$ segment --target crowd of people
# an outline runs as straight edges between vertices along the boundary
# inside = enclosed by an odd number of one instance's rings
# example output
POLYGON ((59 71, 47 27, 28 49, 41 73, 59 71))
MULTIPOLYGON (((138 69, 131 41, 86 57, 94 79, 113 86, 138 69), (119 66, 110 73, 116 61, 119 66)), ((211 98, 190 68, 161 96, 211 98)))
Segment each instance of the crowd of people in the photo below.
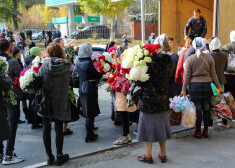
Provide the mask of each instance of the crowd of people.
MULTIPOLYGON (((31 41, 32 33, 26 33, 29 40, 29 55, 25 55, 24 48, 26 47, 25 38, 21 33, 16 35, 15 40, 16 44, 13 48, 12 32, 7 31, 7 38, 4 36, 5 30, 0 33, 0 56, 5 58, 9 65, 7 74, 0 74, 0 90, 7 91, 12 88, 16 96, 17 104, 15 105, 5 101, 2 94, 0 98, 0 127, 1 131, 0 138, 0 159, 4 165, 19 163, 25 159, 14 153, 15 143, 18 123, 25 122, 20 120, 20 102, 27 122, 32 124, 32 129, 38 129, 43 128, 43 141, 46 153, 48 157, 47 163, 50 165, 56 164, 58 167, 69 160, 69 155, 63 153, 64 136, 73 134, 73 131, 68 128, 68 124, 72 119, 72 109, 70 100, 68 95, 70 90, 75 87, 79 89, 79 98, 77 102, 82 110, 82 114, 86 119, 86 132, 85 143, 95 142, 99 136, 93 131, 99 129, 95 125, 95 118, 100 114, 100 110, 98 102, 98 84, 103 75, 94 66, 92 59, 92 44, 86 43, 76 48, 77 59, 67 58, 64 50, 65 46, 60 32, 55 30, 52 32, 48 29, 45 42, 46 54, 42 55, 41 49, 31 41), (33 61, 37 57, 44 58, 38 74, 37 83, 34 89, 27 92, 19 87, 12 87, 12 81, 20 77, 23 69, 32 67, 33 61), (43 114, 39 113, 33 106, 37 92, 41 87, 46 105, 43 114), (53 155, 51 144, 51 132, 52 122, 54 122, 55 130, 56 156, 53 155), (79 79, 77 83, 73 77, 71 72, 76 72, 79 79), (3 140, 7 140, 5 152, 4 151, 3 140)), ((169 120, 169 107, 170 99, 177 95, 187 96, 187 90, 192 102, 195 104, 197 112, 196 130, 193 134, 194 138, 209 137, 208 128, 213 126, 213 121, 210 116, 210 99, 212 95, 211 86, 212 81, 220 91, 224 93, 226 81, 224 74, 227 68, 228 60, 228 54, 235 52, 235 31, 231 32, 230 37, 231 43, 224 46, 220 51, 221 43, 218 37, 214 37, 207 41, 204 40, 207 30, 206 21, 201 15, 200 9, 195 9, 194 14, 185 27, 185 44, 180 54, 173 53, 173 47, 174 39, 164 34, 156 36, 153 32, 149 38, 148 43, 158 47, 152 52, 151 65, 148 70, 149 74, 148 82, 137 82, 134 84, 140 88, 137 98, 134 104, 127 106, 127 95, 121 92, 115 91, 111 91, 112 103, 112 112, 111 117, 116 125, 122 125, 123 129, 122 136, 112 143, 115 145, 122 145, 130 143, 132 139, 129 128, 129 121, 136 122, 138 127, 135 131, 138 142, 144 142, 145 148, 145 152, 143 156, 138 156, 137 160, 146 163, 153 163, 152 152, 152 144, 159 141, 160 151, 158 156, 161 162, 165 163, 167 159, 166 148, 166 141, 172 137, 171 128, 169 120), (201 131, 202 118, 204 122, 203 131, 201 131), (188 36, 189 27, 191 31, 188 36)), ((113 41, 109 42, 106 47, 105 51, 111 55, 115 63, 121 65, 123 60, 123 54, 128 47, 128 42, 126 35, 123 38, 123 45, 117 48, 117 44, 113 41)), ((223 125, 228 128, 228 124, 227 120, 223 120, 223 125)), ((67 37, 64 42, 68 43, 67 37)))

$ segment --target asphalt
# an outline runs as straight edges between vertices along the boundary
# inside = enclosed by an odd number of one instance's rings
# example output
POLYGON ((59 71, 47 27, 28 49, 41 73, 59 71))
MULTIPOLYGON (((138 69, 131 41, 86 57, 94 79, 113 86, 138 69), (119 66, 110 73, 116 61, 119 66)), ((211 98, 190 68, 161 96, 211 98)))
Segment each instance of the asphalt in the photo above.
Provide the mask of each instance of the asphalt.
MULTIPOLYGON (((95 125, 99 127, 98 131, 95 132, 99 134, 99 137, 97 141, 93 143, 85 143, 84 139, 86 134, 85 125, 85 120, 82 116, 77 122, 69 123, 69 128, 73 130, 75 134, 64 137, 64 148, 63 152, 68 153, 73 157, 77 157, 86 155, 91 155, 97 152, 102 151, 113 149, 112 143, 118 138, 122 135, 122 126, 114 126, 113 121, 110 119, 111 115, 111 99, 110 94, 105 91, 107 84, 103 84, 99 89, 99 103, 101 111, 101 115, 95 119, 95 125)), ((0 168, 4 167, 17 168, 27 167, 29 166, 33 167, 37 167, 37 164, 44 165, 47 158, 43 144, 42 135, 42 129, 32 130, 31 125, 27 124, 20 124, 18 128, 17 133, 15 149, 15 153, 20 156, 24 157, 25 161, 21 163, 13 165, 8 166, 4 166, 0 164, 0 168)), ((52 148, 55 154, 56 150, 54 141, 55 135, 54 128, 52 131, 52 148)), ((133 124, 130 128, 132 138, 135 139, 136 136, 132 133, 136 128, 136 124, 133 124)), ((185 130, 185 128, 178 126, 180 127, 172 127, 173 132, 185 130)), ((24 119, 24 116, 22 112, 21 119, 24 119)))
POLYGON ((126 146, 118 149, 114 149, 109 151, 105 151, 91 155, 82 157, 78 157, 74 159, 72 159, 60 167, 65 168, 126 168, 169 168, 235 168, 235 145, 234 141, 235 135, 235 131, 234 127, 228 130, 217 127, 215 131, 210 131, 209 138, 196 139, 191 136, 192 130, 181 132, 173 135, 172 139, 167 141, 167 163, 161 163, 157 156, 159 152, 159 147, 158 143, 154 143, 152 156, 153 154, 154 164, 148 164, 137 161, 136 157, 144 154, 144 146, 142 143, 138 143, 126 146))

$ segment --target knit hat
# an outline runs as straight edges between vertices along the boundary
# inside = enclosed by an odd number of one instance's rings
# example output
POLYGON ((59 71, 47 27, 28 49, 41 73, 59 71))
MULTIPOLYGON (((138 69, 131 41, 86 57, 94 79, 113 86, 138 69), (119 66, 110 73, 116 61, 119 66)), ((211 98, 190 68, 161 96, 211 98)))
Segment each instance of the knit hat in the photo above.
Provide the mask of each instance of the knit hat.
POLYGON ((231 30, 230 36, 230 40, 231 42, 235 42, 235 30, 233 30, 232 32, 231 30))
POLYGON ((38 56, 40 54, 41 50, 39 47, 34 47, 30 49, 30 54, 36 56, 38 56))
POLYGON ((205 48, 205 40, 204 39, 200 37, 196 37, 193 41, 192 46, 193 44, 193 48, 197 51, 197 58, 201 57, 200 56, 200 51, 205 48))
POLYGON ((221 45, 221 43, 219 39, 220 38, 215 38, 210 42, 209 47, 211 51, 219 49, 221 45))

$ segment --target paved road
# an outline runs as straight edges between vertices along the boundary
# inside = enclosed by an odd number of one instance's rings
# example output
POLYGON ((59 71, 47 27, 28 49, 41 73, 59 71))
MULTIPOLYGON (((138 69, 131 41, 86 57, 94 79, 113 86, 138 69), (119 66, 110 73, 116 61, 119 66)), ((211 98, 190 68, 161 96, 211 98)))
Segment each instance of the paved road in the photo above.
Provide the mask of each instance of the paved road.
POLYGON ((167 142, 167 153, 168 159, 166 164, 162 164, 158 158, 159 145, 156 142, 153 146, 153 153, 154 164, 147 164, 137 161, 136 157, 144 154, 144 147, 142 143, 137 144, 128 146, 117 150, 112 150, 108 153, 101 153, 92 155, 87 157, 83 157, 70 160, 70 161, 62 166, 64 168, 125 168, 123 167, 132 168, 234 168, 235 162, 235 145, 234 141, 235 137, 235 128, 228 130, 217 128, 216 131, 210 132, 210 136, 209 139, 196 139, 190 136, 192 132, 191 130, 174 135, 172 139, 167 142))
MULTIPOLYGON (((71 155, 80 155, 102 150, 103 149, 112 148, 112 142, 122 135, 122 127, 118 127, 114 125, 110 118, 111 116, 111 104, 110 106, 111 99, 110 94, 104 91, 107 86, 105 83, 99 90, 99 103, 101 111, 101 116, 97 117, 95 123, 99 128, 97 132, 99 135, 99 139, 94 143, 90 143, 88 144, 84 141, 86 133, 85 126, 85 120, 82 116, 79 121, 69 124, 69 128, 70 128, 74 131, 74 135, 66 136, 64 140, 64 153, 68 153, 71 155)), ((19 164, 9 166, 12 168, 21 168, 27 166, 32 165, 46 161, 46 155, 45 150, 43 145, 42 134, 42 130, 31 130, 31 125, 25 124, 21 124, 18 128, 16 142, 16 146, 15 153, 25 158, 25 161, 19 164)), ((133 130, 137 127, 134 123, 130 128, 133 139, 135 139, 135 135, 133 134, 133 130)), ((55 145, 54 140, 55 134, 53 129, 52 134, 53 150, 55 154, 55 145)), ((173 127, 174 132, 182 129, 182 127, 173 127)), ((21 117, 23 120, 24 116, 22 113, 21 117)), ((7 167, 1 165, 0 167, 7 167)))

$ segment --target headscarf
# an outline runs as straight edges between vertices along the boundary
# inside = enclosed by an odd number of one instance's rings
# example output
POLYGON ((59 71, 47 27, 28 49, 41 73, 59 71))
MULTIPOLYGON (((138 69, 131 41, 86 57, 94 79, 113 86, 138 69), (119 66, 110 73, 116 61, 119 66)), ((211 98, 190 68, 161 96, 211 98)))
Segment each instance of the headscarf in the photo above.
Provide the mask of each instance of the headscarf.
POLYGON ((201 53, 200 51, 205 48, 205 40, 201 37, 196 37, 193 41, 192 46, 193 44, 193 48, 197 51, 197 58, 199 58, 201 53))
POLYGON ((90 43, 87 43, 83 44, 80 48, 79 46, 78 57, 81 58, 90 58, 92 54, 92 45, 90 43))
POLYGON ((110 41, 106 46, 105 52, 109 52, 107 51, 116 44, 115 43, 114 41, 110 41))
POLYGON ((219 39, 220 38, 215 37, 217 38, 215 38, 211 41, 209 45, 210 51, 216 50, 220 48, 221 47, 221 43, 219 39))
POLYGON ((169 44, 167 35, 166 34, 162 34, 160 35, 154 40, 153 44, 158 44, 160 45, 160 49, 159 49, 158 53, 165 53, 169 54, 170 50, 170 48, 171 48, 169 44))
POLYGON ((231 30, 230 36, 230 40, 231 42, 235 42, 235 30, 233 30, 232 32, 231 30))

